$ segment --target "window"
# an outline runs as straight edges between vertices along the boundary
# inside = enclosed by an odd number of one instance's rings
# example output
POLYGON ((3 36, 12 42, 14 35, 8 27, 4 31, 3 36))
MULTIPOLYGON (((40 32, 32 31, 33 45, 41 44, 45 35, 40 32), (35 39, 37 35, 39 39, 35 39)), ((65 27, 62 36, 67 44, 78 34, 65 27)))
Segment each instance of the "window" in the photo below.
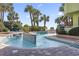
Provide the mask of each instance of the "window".
POLYGON ((65 22, 65 26, 73 26, 73 21, 72 17, 68 16, 67 16, 64 22, 65 22))

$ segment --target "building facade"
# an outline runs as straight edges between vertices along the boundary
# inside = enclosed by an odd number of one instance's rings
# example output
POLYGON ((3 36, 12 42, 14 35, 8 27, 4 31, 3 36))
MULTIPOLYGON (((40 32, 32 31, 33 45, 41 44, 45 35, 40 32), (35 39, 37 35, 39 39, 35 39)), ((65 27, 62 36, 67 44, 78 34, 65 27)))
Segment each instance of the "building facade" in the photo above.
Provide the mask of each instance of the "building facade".
POLYGON ((79 3, 65 3, 64 6, 64 15, 68 17, 66 19, 68 20, 65 20, 65 21, 67 25, 66 26, 66 30, 68 30, 74 27, 78 27, 79 25, 79 3), (69 26, 69 24, 70 24, 70 25, 69 26))

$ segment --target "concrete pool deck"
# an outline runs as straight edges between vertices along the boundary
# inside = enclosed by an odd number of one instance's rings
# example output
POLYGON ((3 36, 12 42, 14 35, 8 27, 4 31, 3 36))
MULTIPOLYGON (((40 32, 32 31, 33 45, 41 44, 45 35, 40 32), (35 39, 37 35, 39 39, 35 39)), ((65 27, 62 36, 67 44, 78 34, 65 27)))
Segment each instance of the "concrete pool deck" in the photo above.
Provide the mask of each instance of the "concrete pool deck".
POLYGON ((47 38, 54 39, 61 40, 64 41, 62 40, 74 42, 79 44, 79 36, 75 36, 65 35, 54 35, 52 36, 47 36, 47 38))

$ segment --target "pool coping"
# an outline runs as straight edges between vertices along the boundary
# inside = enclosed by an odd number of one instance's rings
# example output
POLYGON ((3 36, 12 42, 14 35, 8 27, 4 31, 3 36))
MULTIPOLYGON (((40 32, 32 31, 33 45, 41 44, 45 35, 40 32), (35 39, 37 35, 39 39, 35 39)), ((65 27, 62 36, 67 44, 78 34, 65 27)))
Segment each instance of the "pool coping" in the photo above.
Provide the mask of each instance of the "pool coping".
POLYGON ((79 42, 71 41, 72 40, 67 40, 67 38, 62 38, 54 36, 46 36, 47 39, 54 40, 62 43, 66 43, 67 45, 67 43, 71 45, 72 45, 76 44, 79 45, 79 42))

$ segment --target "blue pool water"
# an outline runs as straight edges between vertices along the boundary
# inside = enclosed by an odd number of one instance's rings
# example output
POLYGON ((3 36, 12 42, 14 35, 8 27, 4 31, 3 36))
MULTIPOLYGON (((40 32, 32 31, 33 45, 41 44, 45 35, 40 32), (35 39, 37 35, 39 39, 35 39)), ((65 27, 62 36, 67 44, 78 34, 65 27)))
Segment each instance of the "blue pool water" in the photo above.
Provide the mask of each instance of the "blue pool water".
POLYGON ((42 34, 40 35, 47 34, 47 31, 38 31, 37 34, 42 34))
POLYGON ((31 39, 30 36, 27 37, 22 34, 17 36, 8 37, 5 39, 4 39, 3 43, 4 43, 11 46, 15 47, 24 48, 42 48, 55 47, 65 46, 66 44, 52 40, 50 40, 46 38, 45 39, 46 34, 46 33, 42 35, 40 34, 36 34, 36 39, 34 41, 32 37, 31 39))

